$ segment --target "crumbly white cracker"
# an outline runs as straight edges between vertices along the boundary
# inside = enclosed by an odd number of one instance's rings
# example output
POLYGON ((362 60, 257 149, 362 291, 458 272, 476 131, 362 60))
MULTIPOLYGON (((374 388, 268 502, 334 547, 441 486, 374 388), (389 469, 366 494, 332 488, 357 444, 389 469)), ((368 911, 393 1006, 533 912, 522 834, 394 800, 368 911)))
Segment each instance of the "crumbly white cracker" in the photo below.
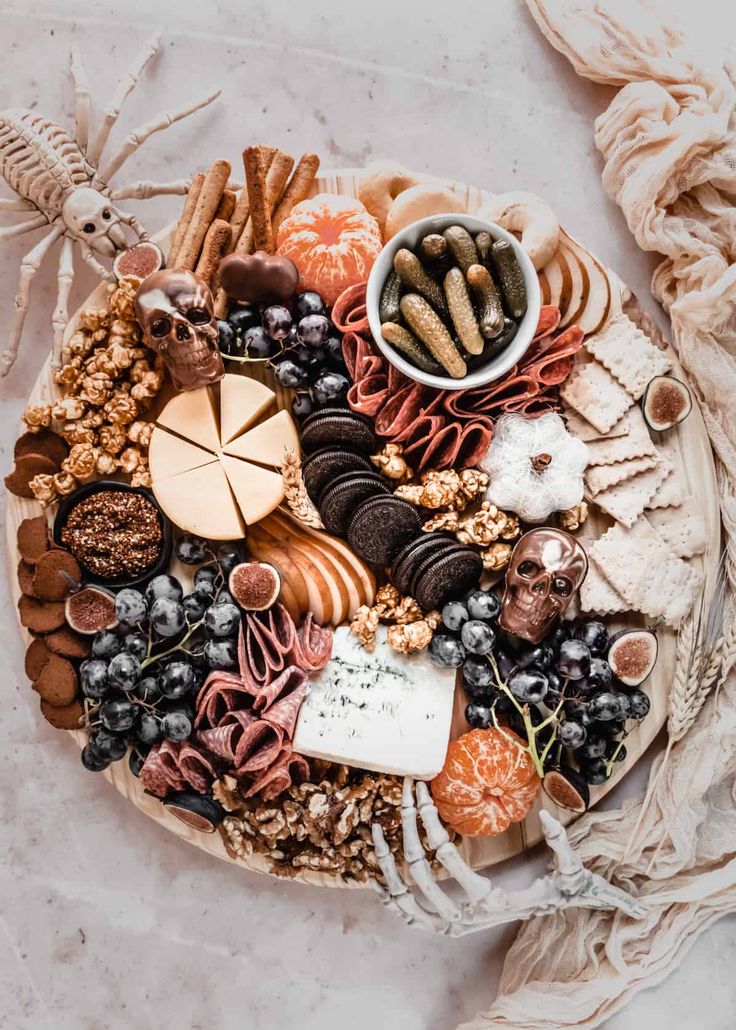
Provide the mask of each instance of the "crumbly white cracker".
POLYGON ((707 545, 707 526, 701 504, 692 496, 685 498, 680 506, 661 508, 646 512, 645 517, 661 538, 671 549, 674 554, 681 558, 689 558, 703 553, 707 545))
POLYGON ((636 399, 641 398, 650 380, 671 370, 673 362, 670 357, 656 346, 625 314, 620 314, 607 322, 603 329, 586 339, 585 346, 589 353, 606 367, 617 381, 636 399))
POLYGON ((593 502, 617 521, 628 527, 632 526, 650 502, 660 486, 672 472, 672 464, 661 455, 658 463, 653 467, 637 475, 595 495, 593 502))
POLYGON ((579 599, 580 612, 610 615, 626 611, 629 607, 627 603, 605 577, 596 564, 591 560, 587 573, 580 590, 579 599))
POLYGON ((657 448, 652 440, 640 410, 637 406, 632 406, 614 428, 622 427, 626 431, 619 436, 598 437, 587 443, 589 459, 589 465, 596 466, 608 465, 649 455, 653 456, 657 455, 657 448))
POLYGON ((633 399, 604 366, 596 361, 590 361, 583 364, 576 365, 569 379, 560 387, 560 395, 565 402, 604 435, 610 431, 633 403, 633 399))
POLYGON ((625 422, 625 417, 619 420, 605 435, 570 407, 564 406, 563 414, 569 431, 584 442, 604 442, 626 436, 630 429, 625 422))
POLYGON ((594 498, 599 492, 607 490, 633 477, 654 467, 658 461, 656 455, 643 455, 643 456, 613 463, 589 468, 585 475, 586 488, 594 498))

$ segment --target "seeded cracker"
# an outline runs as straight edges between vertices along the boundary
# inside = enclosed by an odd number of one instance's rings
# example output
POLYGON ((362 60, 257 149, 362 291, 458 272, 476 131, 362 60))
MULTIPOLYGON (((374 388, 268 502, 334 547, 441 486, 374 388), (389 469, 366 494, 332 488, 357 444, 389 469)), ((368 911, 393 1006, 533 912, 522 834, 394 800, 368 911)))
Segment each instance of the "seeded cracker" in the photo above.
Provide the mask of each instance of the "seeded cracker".
POLYGON ((651 438, 640 410, 637 406, 632 406, 619 422, 615 428, 622 428, 626 430, 625 434, 615 437, 610 436, 603 438, 599 436, 587 443, 589 466, 604 466, 649 455, 656 456, 658 452, 651 438))
POLYGON ((628 609, 627 603, 603 575, 596 565, 591 562, 580 590, 580 611, 586 613, 593 612, 606 615, 621 613, 628 609))
POLYGON ((706 523, 702 513, 702 507, 694 497, 690 496, 683 501, 682 505, 676 508, 663 508, 646 513, 646 519, 662 539, 679 558, 688 558, 703 553, 707 545, 707 532, 706 523))
POLYGON ((660 485, 672 472, 672 466, 663 456, 656 466, 597 494, 594 501, 597 506, 623 525, 631 527, 642 513, 660 485))
POLYGON ((575 367, 571 376, 560 389, 560 395, 564 401, 604 435, 617 423, 633 403, 632 397, 619 385, 607 369, 594 360, 575 367))
POLYGON ((569 431, 579 439, 586 443, 593 442, 604 442, 626 436, 630 430, 625 418, 620 419, 607 433, 603 434, 569 406, 564 406, 563 414, 569 431))
POLYGON ((596 542, 588 554, 591 560, 631 608, 653 618, 662 617, 669 626, 677 627, 690 610, 701 578, 698 572, 681 559, 672 554, 671 550, 645 519, 639 519, 631 529, 615 526, 596 542))
POLYGON ((584 343, 589 353, 606 367, 620 384, 636 399, 640 398, 653 377, 664 374, 672 368, 672 360, 651 342, 647 336, 623 313, 611 319, 601 331, 590 336, 584 343))
POLYGON ((585 476, 585 480, 588 491, 593 497, 600 492, 610 489, 618 484, 626 481, 639 474, 655 467, 657 463, 657 458, 651 455, 646 455, 641 457, 588 469, 585 476))

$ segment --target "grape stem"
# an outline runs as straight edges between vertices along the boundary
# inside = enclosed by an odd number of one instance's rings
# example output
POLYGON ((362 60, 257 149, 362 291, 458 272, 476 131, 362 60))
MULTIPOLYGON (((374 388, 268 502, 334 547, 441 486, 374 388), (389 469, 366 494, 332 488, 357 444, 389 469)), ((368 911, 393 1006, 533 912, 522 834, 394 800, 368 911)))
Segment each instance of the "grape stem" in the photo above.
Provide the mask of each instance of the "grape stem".
POLYGON ((559 716, 564 703, 564 690, 557 706, 551 714, 536 726, 533 725, 528 704, 521 705, 510 690, 500 674, 497 664, 493 655, 489 653, 488 658, 493 669, 497 687, 511 702, 522 719, 527 737, 527 746, 522 745, 516 737, 508 734, 499 724, 494 705, 492 711, 495 728, 511 741, 528 754, 539 777, 544 778, 544 764, 553 745, 557 740, 557 728, 559 721, 559 716), (537 747, 537 735, 549 725, 555 726, 549 740, 540 753, 537 747))
POLYGON ((183 647, 192 636, 202 625, 204 620, 199 620, 190 627, 182 639, 172 647, 158 654, 146 657, 141 664, 141 671, 143 671, 149 666, 183 649, 183 647))

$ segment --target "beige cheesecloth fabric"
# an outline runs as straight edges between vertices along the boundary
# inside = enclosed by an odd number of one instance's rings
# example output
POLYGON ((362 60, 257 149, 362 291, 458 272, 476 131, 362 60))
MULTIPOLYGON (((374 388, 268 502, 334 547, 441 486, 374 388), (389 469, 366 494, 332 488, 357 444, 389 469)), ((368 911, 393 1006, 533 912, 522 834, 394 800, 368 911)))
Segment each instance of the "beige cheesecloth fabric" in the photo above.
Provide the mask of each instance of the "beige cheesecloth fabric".
MULTIPOLYGON (((674 341, 703 407, 718 465, 721 505, 732 589, 736 584, 736 144, 736 63, 732 57, 716 68, 700 63, 666 12, 622 0, 586 4, 569 0, 526 0, 534 18, 552 45, 568 58, 579 75, 620 89, 610 106, 595 122, 595 141, 605 160, 604 188, 621 207, 639 246, 665 256, 653 277, 652 291, 670 315, 674 341)), ((640 809, 640 798, 618 811, 591 813, 574 824, 569 837, 587 865, 646 900, 651 913, 641 924, 615 914, 574 909, 524 924, 506 958, 499 993, 489 1012, 464 1025, 462 1030, 486 1030, 490 1026, 553 1029, 598 1026, 636 992, 667 977, 705 926, 736 908, 736 676, 732 673, 716 696, 712 696, 689 734, 674 748, 641 827, 637 845, 623 865, 622 860, 640 809)))

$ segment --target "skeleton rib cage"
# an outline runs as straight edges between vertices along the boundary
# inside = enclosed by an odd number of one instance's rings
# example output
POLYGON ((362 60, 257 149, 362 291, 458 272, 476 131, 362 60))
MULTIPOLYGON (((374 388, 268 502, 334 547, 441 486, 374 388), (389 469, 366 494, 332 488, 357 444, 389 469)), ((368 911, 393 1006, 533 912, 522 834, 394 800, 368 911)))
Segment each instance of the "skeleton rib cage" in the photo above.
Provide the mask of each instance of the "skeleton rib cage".
POLYGON ((15 303, 15 316, 8 346, 0 358, 0 375, 7 375, 16 358, 29 303, 31 282, 54 243, 61 238, 62 242, 59 256, 57 302, 52 318, 53 334, 53 366, 60 365, 64 332, 68 319, 68 301, 74 276, 73 251, 76 242, 85 261, 105 280, 113 277, 96 255, 112 258, 127 246, 123 226, 128 226, 141 240, 147 236, 135 217, 118 209, 113 202, 127 198, 142 199, 164 194, 185 194, 189 189, 189 179, 165 183, 142 181, 112 188, 109 183, 125 162, 154 134, 214 102, 220 90, 172 112, 163 112, 130 133, 114 155, 101 164, 102 155, 125 100, 135 86, 144 67, 159 49, 160 37, 157 33, 145 44, 108 103, 96 133, 90 136, 90 93, 85 72, 78 51, 72 51, 71 70, 75 91, 75 138, 51 120, 26 109, 14 109, 0 113, 0 174, 17 196, 11 199, 0 199, 0 210, 29 213, 28 219, 0 229, 0 242, 46 226, 49 231, 22 259, 15 303))

